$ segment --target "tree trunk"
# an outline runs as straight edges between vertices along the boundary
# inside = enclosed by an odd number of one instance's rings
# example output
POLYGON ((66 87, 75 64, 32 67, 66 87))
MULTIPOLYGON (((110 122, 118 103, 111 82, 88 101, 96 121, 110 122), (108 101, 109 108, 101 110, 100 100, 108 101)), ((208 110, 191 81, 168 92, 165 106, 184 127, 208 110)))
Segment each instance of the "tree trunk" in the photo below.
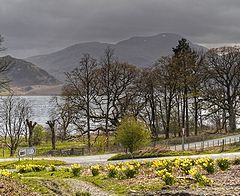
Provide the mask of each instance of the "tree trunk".
POLYGON ((15 148, 13 147, 11 147, 10 150, 10 157, 13 157, 15 152, 15 148))
POLYGON ((33 145, 33 133, 34 127, 38 124, 36 122, 32 123, 34 122, 27 120, 29 119, 26 119, 27 127, 28 125, 29 134, 27 135, 29 135, 28 139, 28 143, 29 147, 32 147, 33 145))
POLYGON ((232 132, 236 130, 236 115, 235 110, 232 105, 229 110, 229 131, 232 132))
POLYGON ((186 115, 186 122, 185 120, 186 128, 186 135, 188 138, 190 134, 189 133, 189 118, 188 103, 188 98, 187 94, 188 92, 186 87, 185 92, 185 103, 186 101, 185 107, 186 111, 185 109, 186 115))
POLYGON ((198 134, 198 101, 196 95, 194 98, 194 132, 197 137, 198 134))
POLYGON ((49 125, 51 132, 51 138, 52 146, 52 150, 55 150, 56 148, 56 137, 55 128, 55 124, 56 120, 51 120, 53 121, 47 121, 48 126, 49 125))

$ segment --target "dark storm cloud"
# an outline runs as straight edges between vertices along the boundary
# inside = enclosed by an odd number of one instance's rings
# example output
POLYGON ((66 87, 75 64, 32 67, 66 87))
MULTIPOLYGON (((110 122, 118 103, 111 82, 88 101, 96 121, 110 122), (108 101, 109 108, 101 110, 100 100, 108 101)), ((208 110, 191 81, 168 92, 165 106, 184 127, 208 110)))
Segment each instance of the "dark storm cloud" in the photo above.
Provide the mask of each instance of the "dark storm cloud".
POLYGON ((20 56, 26 56, 34 54, 47 52, 70 45, 70 44, 87 41, 99 41, 114 42, 136 35, 150 35, 162 32, 175 32, 183 35, 195 42, 208 44, 227 43, 238 43, 240 40, 240 24, 239 20, 240 14, 240 0, 0 0, 0 31, 6 39, 6 44, 9 49, 9 51, 20 56))

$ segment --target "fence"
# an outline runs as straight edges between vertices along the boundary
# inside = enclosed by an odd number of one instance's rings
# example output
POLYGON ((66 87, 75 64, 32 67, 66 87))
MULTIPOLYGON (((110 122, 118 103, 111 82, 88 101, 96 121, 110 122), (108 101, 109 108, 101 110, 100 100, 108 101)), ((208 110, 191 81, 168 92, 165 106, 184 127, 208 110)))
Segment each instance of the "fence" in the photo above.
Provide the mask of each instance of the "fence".
POLYGON ((173 150, 177 151, 178 150, 203 150, 210 147, 222 147, 222 150, 224 150, 224 146, 227 144, 231 144, 235 143, 240 142, 240 137, 231 137, 227 138, 221 139, 216 139, 204 141, 191 143, 187 143, 183 145, 179 145, 171 146, 170 149, 173 150))

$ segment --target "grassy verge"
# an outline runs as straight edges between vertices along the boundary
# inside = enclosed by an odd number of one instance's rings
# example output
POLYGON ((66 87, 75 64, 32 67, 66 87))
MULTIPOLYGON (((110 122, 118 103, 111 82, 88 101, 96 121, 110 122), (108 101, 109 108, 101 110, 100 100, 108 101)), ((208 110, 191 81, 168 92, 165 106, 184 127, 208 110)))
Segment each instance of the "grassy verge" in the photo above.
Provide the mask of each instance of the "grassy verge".
MULTIPOLYGON (((224 137, 238 135, 240 134, 240 130, 237 130, 237 131, 229 133, 213 133, 215 134, 208 132, 203 132, 200 134, 196 136, 194 135, 190 135, 189 137, 185 138, 185 142, 188 143, 199 142, 207 140, 216 139, 224 137)), ((180 137, 172 137, 168 139, 166 139, 165 140, 164 135, 160 137, 158 142, 162 144, 171 145, 178 145, 182 143, 182 138, 180 137)))
MULTIPOLYGON (((67 141, 63 142, 57 142, 56 147, 58 149, 64 149, 77 148, 81 148, 85 146, 86 145, 82 142, 79 141, 75 142, 77 141, 72 142, 67 141)), ((40 145, 36 146, 36 150, 37 152, 36 156, 45 156, 47 152, 51 150, 52 148, 51 144, 49 141, 48 143, 44 143, 40 145)), ((10 156, 10 152, 8 148, 0 148, 0 158, 9 158, 10 156)), ((26 144, 22 144, 19 148, 23 148, 28 147, 26 144)), ((17 155, 17 151, 15 154, 15 158, 17 155)))
POLYGON ((63 161, 53 160, 24 160, 22 161, 8 161, 0 162, 0 169, 13 169, 18 165, 23 165, 32 164, 45 166, 52 165, 58 166, 67 164, 63 161))
POLYGON ((133 155, 127 154, 118 154, 108 159, 109 161, 114 160, 119 160, 130 159, 135 158, 133 159, 144 158, 164 157, 177 156, 187 156, 191 155, 208 154, 228 153, 235 152, 239 152, 240 150, 240 143, 237 143, 233 144, 225 145, 224 149, 223 150, 222 146, 216 147, 210 147, 203 150, 199 150, 181 151, 172 151, 168 150, 158 149, 158 147, 152 148, 148 148, 145 150, 139 151, 132 154, 133 155))

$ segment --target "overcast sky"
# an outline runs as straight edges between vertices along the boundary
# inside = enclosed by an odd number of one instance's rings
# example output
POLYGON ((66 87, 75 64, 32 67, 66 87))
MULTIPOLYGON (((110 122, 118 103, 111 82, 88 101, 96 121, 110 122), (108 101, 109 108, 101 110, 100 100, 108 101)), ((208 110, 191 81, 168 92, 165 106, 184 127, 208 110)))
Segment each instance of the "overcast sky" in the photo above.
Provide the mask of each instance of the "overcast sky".
POLYGON ((137 35, 152 35, 164 32, 168 32, 177 33, 182 35, 194 42, 203 44, 207 46, 215 46, 240 42, 240 0, 0 0, 0 33, 5 37, 5 41, 4 45, 8 48, 8 53, 20 57, 24 57, 33 55, 46 53, 60 49, 76 43, 90 41, 112 42, 113 43, 137 35))

